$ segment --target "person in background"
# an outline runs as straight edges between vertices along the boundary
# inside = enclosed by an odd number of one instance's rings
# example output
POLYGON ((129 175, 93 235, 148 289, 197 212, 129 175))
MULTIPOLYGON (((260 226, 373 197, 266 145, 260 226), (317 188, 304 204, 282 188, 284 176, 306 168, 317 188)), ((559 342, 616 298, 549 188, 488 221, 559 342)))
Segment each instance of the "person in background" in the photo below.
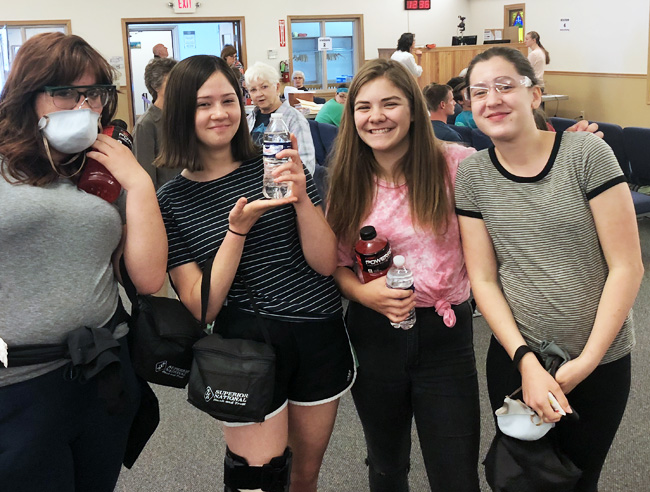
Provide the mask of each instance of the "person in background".
POLYGON ((239 74, 238 78, 243 97, 245 102, 249 98, 249 94, 245 82, 245 76, 244 78, 245 71, 242 63, 238 59, 236 48, 232 45, 226 44, 223 48, 221 54, 221 58, 225 60, 228 65, 233 69, 239 71, 239 74))
POLYGON ((448 117, 454 114, 455 102, 452 89, 449 85, 431 83, 424 87, 422 91, 425 98, 435 135, 440 140, 456 142, 462 142, 461 136, 446 123, 448 117))
POLYGON ((464 77, 457 76, 459 77, 453 77, 446 83, 451 87, 453 92, 453 96, 455 101, 454 114, 449 116, 447 120, 447 124, 451 125, 455 124, 455 120, 458 114, 460 114, 463 110, 462 104, 463 97, 464 81, 465 81, 464 77))
POLYGON ((227 446, 224 463, 225 491, 260 490, 289 492, 289 474, 293 491, 316 492, 319 470, 332 431, 340 397, 347 392, 355 377, 354 362, 342 315, 341 299, 331 276, 336 266, 336 239, 326 221, 314 183, 301 161, 294 135, 291 148, 278 153, 278 157, 291 159, 273 171, 277 182, 291 183, 292 196, 282 199, 263 199, 262 190, 264 168, 261 153, 249 134, 236 76, 221 58, 201 54, 180 61, 170 75, 166 95, 162 149, 158 164, 183 169, 181 174, 157 191, 169 239, 169 273, 184 305, 200 319, 202 265, 216 252, 212 269, 207 321, 214 320, 224 338, 262 339, 244 281, 249 286, 265 322, 276 354, 276 371, 271 410, 263 423, 242 424, 224 422, 223 430, 227 446))
POLYGON ((348 331, 359 362, 357 381, 351 390, 363 428, 367 446, 367 461, 371 492, 407 492, 410 461, 412 420, 416 424, 430 488, 434 492, 478 492, 479 416, 479 393, 473 346, 472 312, 468 301, 470 289, 462 255, 457 219, 453 209, 453 191, 455 172, 460 161, 476 151, 454 143, 443 144, 435 138, 424 98, 414 78, 403 65, 392 60, 378 59, 366 63, 352 80, 332 161, 328 199, 328 219, 339 241, 339 262, 334 277, 342 293, 350 302, 348 310, 348 331), (379 235, 389 239, 393 255, 404 255, 415 276, 415 291, 387 288, 385 276, 363 284, 353 270, 355 263, 354 248, 361 226, 373 225, 379 235), (416 324, 410 330, 394 329, 389 322, 403 321, 414 306, 417 314, 416 324))
POLYGON ((288 101, 282 102, 279 95, 280 81, 279 73, 275 68, 261 62, 257 62, 245 72, 246 85, 249 90, 250 96, 255 107, 247 117, 248 124, 254 143, 261 146, 263 141, 263 134, 270 121, 271 114, 275 112, 282 114, 285 123, 289 129, 297 138, 301 161, 312 175, 316 166, 314 145, 308 123, 304 115, 291 106, 288 101))
POLYGON ((169 56, 167 47, 164 44, 160 43, 154 46, 152 50, 154 58, 166 58, 169 56))
POLYGON ((0 273, 0 354, 8 344, 8 368, 0 361, 0 489, 5 491, 112 492, 118 479, 132 422, 140 401, 140 388, 128 356, 126 315, 118 293, 119 259, 123 254, 129 275, 140 294, 154 293, 163 283, 167 253, 166 234, 151 180, 124 144, 98 132, 98 124, 109 125, 118 106, 112 66, 81 37, 52 32, 34 35, 21 46, 0 96, 0 273), (89 158, 107 167, 124 190, 118 206, 78 189, 77 182, 89 158), (89 365, 72 365, 70 359, 50 355, 74 342, 73 336, 85 337, 91 335, 108 349, 82 342, 73 353, 98 350, 97 357, 89 365), (49 350, 26 363, 11 355, 44 343, 49 350), (107 392, 111 381, 116 383, 113 394, 107 392), (101 370, 101 359, 111 363, 101 370))
POLYGON ((340 83, 337 87, 335 97, 326 102, 319 111, 315 119, 318 123, 328 123, 336 126, 340 126, 340 122, 345 102, 347 99, 348 87, 348 83, 340 83))
POLYGON ((415 36, 411 33, 403 33, 398 41, 396 51, 391 55, 391 59, 403 64, 416 78, 421 76, 423 70, 420 65, 422 53, 422 50, 414 50, 415 42, 415 36), (417 56, 417 63, 414 56, 417 56))
POLYGON ((543 76, 544 76, 545 66, 550 63, 550 57, 549 52, 545 49, 541 43, 539 34, 535 31, 531 31, 526 34, 524 41, 525 46, 529 49, 528 59, 532 66, 540 88, 544 92, 545 86, 543 76))
POLYGON ((160 150, 162 134, 162 113, 164 101, 164 96, 168 75, 172 68, 176 65, 177 61, 171 58, 153 58, 145 68, 144 77, 145 85, 152 98, 152 103, 144 114, 139 118, 134 127, 133 144, 133 151, 137 160, 147 172, 153 181, 156 190, 166 182, 177 174, 176 170, 154 167, 153 163, 160 150))
MULTIPOLYGON (((476 130, 477 126, 472 113, 471 102, 468 97, 465 96, 466 92, 464 89, 462 92, 462 100, 461 102, 462 112, 457 115, 455 119, 455 125, 468 127, 476 130)), ((461 86, 466 88, 466 85, 461 86)))
POLYGON ((494 334, 487 355, 487 380, 492 411, 502 406, 503 398, 522 385, 523 399, 544 421, 557 423, 550 435, 560 449, 583 472, 574 492, 596 492, 602 467, 625 410, 630 388, 632 348, 635 342, 631 310, 644 274, 636 217, 629 189, 618 162, 608 144, 588 133, 539 131, 532 113, 541 103, 541 93, 533 68, 523 54, 512 48, 494 47, 474 57, 467 74, 475 122, 495 145, 465 159, 458 170, 455 196, 465 258, 476 302, 494 334), (552 340, 572 357, 552 377, 540 362, 541 345, 552 340), (550 406, 549 391, 567 414, 575 408, 579 416, 578 422, 566 421, 550 406))
POLYGON ((292 77, 292 83, 295 88, 302 91, 309 91, 309 88, 308 88, 304 86, 305 78, 304 72, 300 71, 301 70, 297 70, 293 72, 292 77))

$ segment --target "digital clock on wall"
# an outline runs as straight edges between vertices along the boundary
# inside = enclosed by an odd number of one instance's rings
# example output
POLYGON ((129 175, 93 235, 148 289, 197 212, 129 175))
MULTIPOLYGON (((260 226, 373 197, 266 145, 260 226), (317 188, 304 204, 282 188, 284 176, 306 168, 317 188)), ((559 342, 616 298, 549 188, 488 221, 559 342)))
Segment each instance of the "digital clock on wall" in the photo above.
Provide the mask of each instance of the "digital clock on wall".
POLYGON ((429 10, 431 6, 430 0, 405 0, 405 10, 429 10))

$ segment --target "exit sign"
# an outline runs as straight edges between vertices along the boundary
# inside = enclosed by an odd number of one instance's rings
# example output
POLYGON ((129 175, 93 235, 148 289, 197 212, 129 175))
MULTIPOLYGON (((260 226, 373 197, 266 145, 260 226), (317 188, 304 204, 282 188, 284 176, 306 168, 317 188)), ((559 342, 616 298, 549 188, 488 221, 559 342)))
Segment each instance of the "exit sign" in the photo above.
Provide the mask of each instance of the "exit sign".
POLYGON ((430 0, 405 0, 405 10, 430 10, 431 7, 430 0))
POLYGON ((175 13, 194 13, 196 10, 196 4, 194 0, 173 0, 173 8, 175 13))

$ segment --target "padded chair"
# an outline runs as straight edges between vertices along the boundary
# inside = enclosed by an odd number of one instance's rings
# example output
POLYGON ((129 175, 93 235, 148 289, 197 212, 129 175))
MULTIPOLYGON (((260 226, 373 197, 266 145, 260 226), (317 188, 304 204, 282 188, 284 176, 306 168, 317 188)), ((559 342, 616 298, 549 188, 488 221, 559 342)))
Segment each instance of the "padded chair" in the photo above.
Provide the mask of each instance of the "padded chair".
POLYGON ((327 170, 326 168, 329 163, 328 158, 338 133, 338 127, 330 124, 317 122, 314 120, 308 120, 315 150, 316 166, 313 177, 317 188, 322 200, 325 201, 327 190, 327 170))
POLYGON ((604 136, 603 139, 612 149, 626 178, 630 180, 630 170, 628 157, 626 154, 626 150, 624 142, 624 135, 623 128, 616 124, 596 122, 598 124, 599 130, 603 132, 604 136))
POLYGON ((627 127, 623 129, 623 137, 625 152, 629 161, 630 169, 630 181, 635 184, 640 185, 650 185, 650 128, 632 127, 627 127))
POLYGON ((308 120, 311 134, 315 149, 316 163, 327 167, 327 160, 329 153, 338 134, 338 127, 330 124, 317 122, 314 120, 308 120))
POLYGON ((464 143, 469 146, 472 146, 472 130, 470 127, 462 126, 450 125, 450 127, 458 133, 459 133, 464 143))
MULTIPOLYGON (((650 128, 632 127, 627 127, 623 129, 623 136, 625 151, 627 157, 629 161, 630 173, 629 179, 631 183, 638 185, 650 185, 650 128)), ((632 196, 637 217, 646 215, 650 215, 650 196, 632 190, 632 196)))
POLYGON ((549 120, 556 132, 563 132, 568 128, 576 123, 577 121, 572 119, 557 117, 550 117, 549 120))
POLYGON ((452 125, 451 128, 457 131, 461 136, 463 142, 479 151, 490 147, 493 145, 491 140, 489 137, 479 130, 464 126, 452 125))

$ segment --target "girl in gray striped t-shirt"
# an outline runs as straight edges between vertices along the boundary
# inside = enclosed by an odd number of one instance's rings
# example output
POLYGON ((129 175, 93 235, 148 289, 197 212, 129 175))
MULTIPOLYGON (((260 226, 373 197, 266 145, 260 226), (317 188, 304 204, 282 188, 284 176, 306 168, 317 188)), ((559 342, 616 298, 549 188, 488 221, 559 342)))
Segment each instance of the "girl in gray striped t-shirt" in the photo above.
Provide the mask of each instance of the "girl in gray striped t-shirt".
POLYGON ((541 92, 530 64, 518 50, 497 46, 475 57, 468 69, 467 80, 473 115, 478 127, 493 140, 494 146, 471 156, 459 166, 456 184, 456 204, 468 272, 477 304, 494 333, 487 360, 488 387, 493 410, 501 406, 503 397, 523 385, 523 399, 547 422, 558 422, 554 432, 561 449, 583 472, 575 490, 596 491, 601 468, 622 417, 630 387, 630 353, 634 340, 630 314, 643 274, 638 233, 631 196, 613 152, 603 141, 588 133, 553 133, 536 129, 533 112, 541 104, 541 92), (537 358, 542 341, 554 341, 568 352, 572 359, 558 370, 555 378, 548 374, 537 358), (565 422, 549 403, 549 391, 568 414, 573 406, 580 415, 579 422, 565 422))

